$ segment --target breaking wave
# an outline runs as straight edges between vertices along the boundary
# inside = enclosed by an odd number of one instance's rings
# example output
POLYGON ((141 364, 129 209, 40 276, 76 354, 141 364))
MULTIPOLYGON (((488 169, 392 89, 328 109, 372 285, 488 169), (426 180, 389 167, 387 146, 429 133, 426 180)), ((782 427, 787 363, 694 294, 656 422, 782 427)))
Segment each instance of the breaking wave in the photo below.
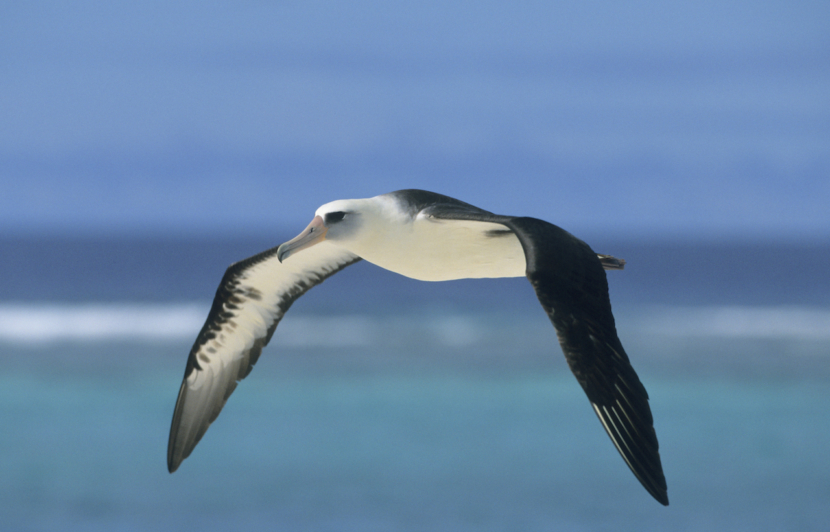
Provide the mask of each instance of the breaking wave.
MULTIPOLYGON (((66 341, 91 342, 128 340, 139 341, 193 341, 204 323, 210 308, 208 304, 189 303, 163 304, 8 304, 0 305, 0 342, 35 345, 66 341)), ((449 345, 465 345, 477 342, 482 332, 474 320, 458 316, 435 319, 414 320, 398 316, 394 318, 360 315, 348 315, 334 316, 291 313, 280 324, 272 344, 296 347, 326 347, 371 345, 391 335, 417 334, 434 342, 449 345)))
MULTIPOLYGON (((320 315, 291 312, 281 324, 273 340, 275 344, 297 347, 310 346, 361 346, 416 338, 421 342, 451 346, 474 346, 494 341, 527 342, 550 326, 542 313, 527 317, 466 314, 443 314, 424 311, 420 314, 346 315, 320 315)), ((134 303, 102 304, 21 304, 0 304, 0 342, 23 344, 40 344, 63 341, 90 342, 120 340, 155 341, 193 341, 207 316, 209 305, 205 303, 142 304, 134 303)), ((627 335, 636 334, 678 337, 777 338, 830 341, 830 309, 805 307, 765 307, 713 306, 709 307, 647 307, 618 314, 618 326, 627 335)), ((546 333, 543 342, 551 341, 546 333)))
POLYGON ((762 307, 726 306, 710 307, 652 307, 635 321, 643 333, 673 336, 702 337, 803 339, 808 340, 830 340, 830 309, 796 306, 762 307))
POLYGON ((45 343, 68 340, 81 341, 93 341, 119 339, 148 339, 173 340, 195 335, 201 327, 207 314, 207 307, 195 304, 86 304, 70 305, 56 304, 0 304, 0 340, 18 343, 45 343))

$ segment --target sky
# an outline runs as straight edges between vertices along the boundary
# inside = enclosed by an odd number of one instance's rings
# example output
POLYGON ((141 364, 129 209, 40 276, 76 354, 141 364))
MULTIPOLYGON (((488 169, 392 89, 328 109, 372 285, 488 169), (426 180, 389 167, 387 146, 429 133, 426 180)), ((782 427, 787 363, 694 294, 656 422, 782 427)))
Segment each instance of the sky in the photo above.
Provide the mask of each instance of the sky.
POLYGON ((0 12, 0 230, 7 234, 115 234, 290 233, 305 227, 317 206, 337 198, 367 197, 406 187, 441 192, 497 213, 540 217, 571 230, 646 237, 830 239, 830 4, 825 1, 571 2, 530 1, 386 2, 370 1, 242 2, 150 1, 2 2, 0 12))

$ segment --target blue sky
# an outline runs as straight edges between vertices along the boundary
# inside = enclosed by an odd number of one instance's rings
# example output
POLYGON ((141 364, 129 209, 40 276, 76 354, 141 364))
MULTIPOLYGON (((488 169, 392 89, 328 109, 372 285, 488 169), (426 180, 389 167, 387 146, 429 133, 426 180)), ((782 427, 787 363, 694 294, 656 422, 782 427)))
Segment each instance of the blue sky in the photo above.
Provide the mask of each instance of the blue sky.
POLYGON ((499 213, 538 216, 572 230, 645 236, 676 235, 699 238, 830 238, 830 5, 826 2, 728 1, 687 3, 641 2, 229 2, 3 2, 0 12, 0 229, 7 232, 168 233, 290 231, 304 226, 317 206, 336 198, 364 197, 402 188, 421 188, 441 192, 499 213))

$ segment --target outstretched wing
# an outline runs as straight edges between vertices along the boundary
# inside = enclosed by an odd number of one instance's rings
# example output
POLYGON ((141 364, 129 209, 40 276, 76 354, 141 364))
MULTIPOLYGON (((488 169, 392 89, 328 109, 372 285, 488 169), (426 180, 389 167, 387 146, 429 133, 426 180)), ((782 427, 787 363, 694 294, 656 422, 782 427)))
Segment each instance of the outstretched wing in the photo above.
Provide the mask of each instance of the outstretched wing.
POLYGON ((660 503, 668 505, 667 488, 659 453, 659 446, 648 401, 648 395, 631 364, 617 335, 604 269, 622 269, 626 261, 605 255, 598 255, 585 243, 557 226, 537 219, 496 215, 455 200, 447 201, 441 196, 432 198, 434 202, 423 207, 423 212, 438 218, 501 223, 510 229, 519 239, 525 252, 528 278, 535 290, 538 298, 553 324, 569 366, 588 397, 594 410, 615 446, 631 470, 648 492, 660 503))
POLYGON ((667 488, 659 453, 659 446, 648 401, 648 395, 631 364, 617 335, 602 259, 585 243, 556 226, 534 218, 514 218, 506 223, 518 236, 525 250, 527 265, 527 275, 555 329, 568 364, 588 397, 605 430, 629 467, 648 492, 660 503, 668 505, 667 488))
POLYGON ((234 264, 228 268, 217 290, 210 312, 190 352, 172 420, 168 446, 168 470, 173 473, 190 453, 218 415, 239 381, 249 374, 264 347, 269 341, 277 325, 293 302, 308 290, 339 270, 361 259, 357 256, 326 242, 321 242, 281 264, 278 260, 276 247, 234 264))

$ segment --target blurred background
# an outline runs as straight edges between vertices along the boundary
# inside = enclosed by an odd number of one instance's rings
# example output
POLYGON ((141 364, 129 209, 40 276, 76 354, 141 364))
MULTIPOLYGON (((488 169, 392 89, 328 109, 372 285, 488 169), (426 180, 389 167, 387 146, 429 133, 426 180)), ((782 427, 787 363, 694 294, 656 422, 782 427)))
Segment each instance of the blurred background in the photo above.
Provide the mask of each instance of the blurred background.
POLYGON ((0 418, 0 530, 126 530, 249 527, 289 530, 821 530, 830 518, 830 433, 825 420, 830 401, 830 208, 830 5, 822 2, 713 2, 416 2, 6 2, 0 5, 0 418), (349 268, 296 302, 261 359, 189 459, 171 477, 165 467, 167 432, 187 355, 226 266, 298 234, 318 206, 334 199, 366 197, 404 188, 433 190, 500 214, 528 215, 554 222, 587 241, 596 251, 626 258, 627 268, 608 276, 619 334, 650 395, 672 505, 664 509, 640 487, 608 440, 562 358, 553 330, 525 279, 418 284, 363 263, 349 268))

